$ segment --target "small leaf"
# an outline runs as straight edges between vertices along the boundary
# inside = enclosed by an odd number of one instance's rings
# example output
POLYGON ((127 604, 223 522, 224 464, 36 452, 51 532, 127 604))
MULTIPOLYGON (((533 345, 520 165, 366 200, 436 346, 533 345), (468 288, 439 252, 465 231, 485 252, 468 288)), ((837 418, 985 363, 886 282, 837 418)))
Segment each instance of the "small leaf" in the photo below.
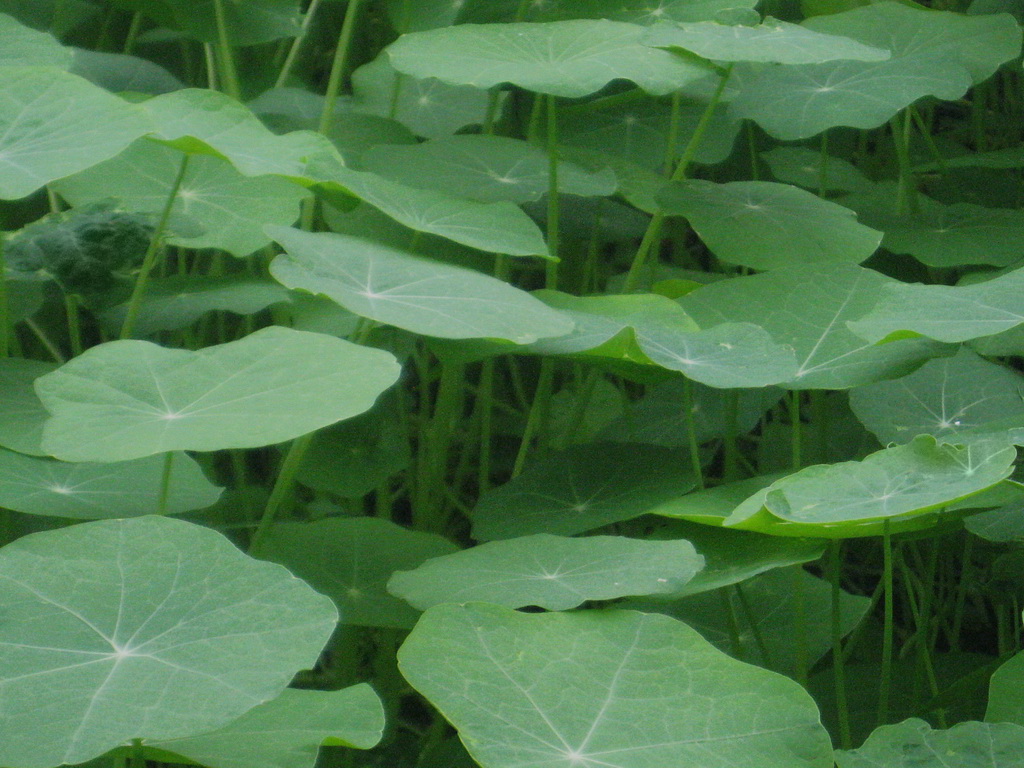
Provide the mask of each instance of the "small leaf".
POLYGON ((444 603, 486 602, 517 608, 534 605, 553 611, 575 608, 587 600, 609 600, 624 596, 676 592, 700 570, 703 560, 687 541, 644 541, 615 536, 565 538, 542 533, 482 545, 427 561, 414 570, 396 572, 388 584, 388 591, 421 610, 444 603))
POLYGON ((1021 768, 1024 764, 1024 727, 1005 723, 961 722, 945 730, 934 730, 925 721, 916 718, 906 720, 898 724, 879 727, 868 738, 860 748, 850 751, 836 751, 838 768, 937 768, 955 767, 960 768, 1021 768))
POLYGON ((121 461, 173 450, 207 451, 268 445, 290 440, 369 409, 378 395, 396 381, 400 369, 390 354, 326 336, 271 326, 237 341, 193 351, 164 348, 146 341, 124 340, 100 344, 36 381, 37 394, 53 416, 44 428, 43 449, 65 461, 121 461))

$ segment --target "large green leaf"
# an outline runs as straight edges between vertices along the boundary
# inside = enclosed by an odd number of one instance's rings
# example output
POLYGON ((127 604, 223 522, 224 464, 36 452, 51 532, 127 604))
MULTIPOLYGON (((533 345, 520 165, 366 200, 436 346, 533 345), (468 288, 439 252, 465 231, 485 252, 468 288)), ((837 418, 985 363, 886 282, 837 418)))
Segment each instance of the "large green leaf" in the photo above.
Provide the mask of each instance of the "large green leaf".
POLYGON ((219 728, 282 692, 297 671, 312 665, 332 632, 338 615, 332 603, 280 568, 248 558, 218 532, 169 518, 151 517, 93 522, 26 536, 0 550, 0 579, 6 584, 0 599, 4 620, 0 633, 0 763, 13 768, 40 768, 84 762, 136 738, 165 739, 196 735, 219 728))
POLYGON ((0 411, 0 447, 31 455, 46 455, 41 447, 42 429, 48 414, 35 392, 33 384, 37 378, 54 370, 57 365, 18 358, 2 358, 0 362, 0 402, 4 403, 0 411))
POLYGON ((124 340, 100 344, 36 381, 36 390, 52 417, 44 427, 43 450, 66 461, 120 461, 173 450, 207 451, 267 445, 290 440, 369 409, 378 395, 396 381, 400 369, 390 354, 322 335, 271 326, 237 341, 193 351, 164 348, 146 341, 124 340))
POLYGON ((873 342, 916 334, 920 334, 940 341, 955 343, 1004 332, 1024 323, 1024 270, 1015 270, 983 282, 958 286, 911 284, 888 281, 879 287, 877 300, 873 310, 861 318, 850 322, 849 328, 863 338, 873 342))
POLYGON ((412 628, 420 613, 405 602, 387 592, 386 584, 395 571, 414 569, 430 558, 445 556, 457 551, 456 545, 438 535, 408 530, 383 519, 366 517, 348 518, 331 517, 310 523, 284 523, 274 526, 261 543, 257 555, 278 562, 334 600, 340 610, 342 623, 367 626, 412 628))
POLYGON ((1019 55, 1022 34, 1016 21, 1008 14, 966 15, 883 1, 837 14, 814 16, 803 25, 811 31, 848 37, 863 44, 889 50, 893 56, 885 61, 848 61, 763 68, 757 77, 743 77, 743 88, 731 106, 734 116, 755 120, 771 134, 786 141, 809 137, 836 125, 866 129, 878 127, 903 108, 928 95, 945 100, 959 99, 971 85, 985 80, 1003 63, 1019 55))
POLYGON ((875 252, 883 234, 858 223, 853 211, 790 185, 771 182, 749 181, 720 184, 706 181, 692 180, 672 184, 661 190, 657 199, 666 214, 684 216, 712 252, 724 261, 761 270, 818 262, 860 263, 875 252))
POLYGON ((1024 726, 1004 723, 961 722, 945 730, 935 730, 924 720, 913 718, 894 725, 886 725, 875 730, 859 749, 848 751, 837 751, 836 760, 839 768, 968 768, 1021 768, 1024 764, 1024 726))
POLYGON ((393 65, 398 71, 421 78, 432 77, 455 84, 487 88, 504 83, 510 83, 533 91, 572 98, 590 95, 617 79, 631 80, 647 92, 657 95, 670 93, 707 74, 708 68, 665 51, 647 47, 640 42, 646 31, 639 25, 605 20, 573 20, 564 22, 462 25, 404 35, 387 49, 393 65))
POLYGON ((724 521, 724 525, 781 535, 815 536, 837 538, 876 535, 882 532, 887 520, 894 525, 927 526, 934 521, 927 513, 941 510, 995 485, 1011 474, 1017 450, 1001 441, 978 442, 963 446, 937 443, 934 437, 918 436, 910 443, 881 450, 860 461, 811 466, 779 480, 744 502, 724 521))
MULTIPOLYGON (((540 199, 549 189, 549 159, 547 153, 525 141, 490 135, 458 135, 414 145, 377 147, 363 155, 362 162, 366 169, 411 187, 435 190, 482 202, 506 201, 520 203, 540 199)), ((592 173, 572 163, 559 162, 558 187, 560 193, 588 196, 607 196, 616 192, 616 181, 613 172, 592 173)))
POLYGON ((708 21, 685 23, 658 22, 642 39, 643 43, 653 47, 682 49, 707 59, 719 61, 736 61, 769 62, 781 64, 812 64, 838 60, 852 60, 874 62, 888 60, 891 55, 890 50, 865 44, 841 35, 831 35, 768 17, 762 24, 755 26, 729 25, 708 21))
POLYGON ((589 600, 607 600, 629 595, 641 595, 676 592, 700 570, 703 560, 687 541, 647 541, 614 536, 566 538, 543 533, 488 543, 427 561, 414 570, 396 572, 388 583, 388 591, 421 610, 445 603, 487 602, 517 608, 534 605, 554 611, 574 608, 589 600))
POLYGON ((767 386, 792 377, 796 370, 792 349, 774 342, 764 329, 751 323, 707 323, 702 330, 678 304, 662 296, 650 294, 578 297, 553 291, 543 291, 536 294, 548 304, 564 313, 576 324, 573 332, 562 337, 533 344, 529 349, 540 354, 581 354, 655 365, 685 373, 689 378, 712 387, 726 388, 767 386))
POLYGON ((497 605, 437 606, 426 613, 398 653, 401 673, 454 725, 475 760, 488 768, 541 765, 557 768, 663 768, 673 766, 788 768, 831 768, 832 749, 810 696, 793 681, 724 656, 686 625, 664 616, 625 611, 525 614, 497 605))
MULTIPOLYGON (((232 44, 247 46, 300 35, 300 0, 246 0, 245 4, 233 2, 223 3, 221 7, 227 36, 232 44)), ((213 44, 219 42, 219 34, 216 9, 221 0, 115 0, 115 4, 131 10, 141 11, 166 26, 178 29, 203 42, 213 44)))
MULTIPOLYGON (((527 19, 533 21, 550 21, 574 19, 609 19, 647 25, 663 20, 690 22, 716 19, 729 16, 737 11, 750 12, 755 4, 752 0, 546 0, 541 3, 532 3, 527 9, 527 19)), ((460 19, 465 22, 498 21, 512 21, 520 7, 520 0, 469 0, 460 19)))
POLYGON ((15 66, 49 66, 59 69, 69 69, 72 58, 72 50, 61 45, 52 35, 27 27, 8 15, 0 13, 0 37, 5 43, 0 50, 0 67, 15 66))
POLYGON ((274 277, 287 287, 325 295, 355 314, 417 333, 444 338, 498 338, 524 345, 540 338, 562 336, 572 331, 572 321, 532 296, 496 278, 474 271, 423 258, 370 240, 331 233, 310 233, 283 227, 267 227, 267 232, 284 247, 286 252, 275 259, 270 269, 274 277))
POLYGON ((16 199, 24 197, 58 178, 80 171, 115 155, 150 129, 150 125, 140 108, 130 104, 76 76, 51 67, 10 67, 3 70, 3 82, 0 86, 0 199, 16 199))
POLYGON ((511 481, 482 495, 473 513, 474 537, 480 540, 504 539, 536 533, 571 535, 640 516, 664 501, 684 494, 696 485, 684 452, 651 446, 616 443, 598 443, 571 447, 566 451, 542 455, 511 481))
MULTIPOLYGON (((262 228, 266 224, 290 225, 298 219, 301 202, 310 195, 301 187, 284 179, 271 176, 252 178, 244 176, 222 158, 199 156, 191 159, 176 194, 171 214, 184 217, 201 227, 201 232, 171 235, 167 243, 189 248, 218 248, 241 258, 270 243, 262 228)), ((86 205, 110 198, 116 198, 120 206, 131 211, 158 213, 162 211, 173 188, 181 163, 181 152, 145 139, 134 144, 115 158, 99 164, 54 185, 57 192, 75 206, 86 205)))
POLYGON ((167 740, 148 740, 144 742, 145 753, 150 759, 173 763, 182 762, 181 758, 211 768, 313 768, 321 745, 345 746, 366 749, 375 746, 380 739, 385 725, 383 708, 377 695, 367 683, 335 691, 285 689, 277 698, 254 708, 235 721, 217 730, 196 736, 167 740))
POLYGON ((858 418, 885 444, 907 442, 919 434, 931 434, 942 440, 957 443, 980 439, 1000 437, 1008 425, 1024 426, 1024 375, 1003 366, 986 360, 964 347, 953 357, 933 360, 912 374, 897 380, 870 384, 850 391, 850 403, 858 418))
POLYGON ((818 264, 811 266, 782 268, 763 274, 746 276, 707 285, 684 296, 678 301, 700 324, 755 322, 764 328, 777 343, 788 345, 796 351, 797 373, 781 384, 792 389, 845 388, 907 373, 942 350, 941 346, 922 340, 905 340, 880 347, 867 343, 847 327, 847 323, 864 317, 875 304, 879 293, 889 286, 900 286, 898 282, 871 270, 848 264, 818 264))
MULTIPOLYGON (((150 280, 134 329, 135 336, 146 336, 162 330, 175 330, 187 327, 211 311, 219 310, 241 315, 254 314, 272 305, 291 301, 291 294, 283 286, 268 279, 235 275, 222 277, 185 275, 150 280)), ((120 304, 103 313, 104 320, 119 329, 122 325, 127 312, 127 304, 120 304)))
POLYGON ((166 490, 166 505, 162 510, 160 500, 164 493, 164 475, 166 456, 151 456, 127 462, 101 463, 69 463, 0 450, 0 507, 28 514, 84 519, 122 518, 161 513, 175 514, 208 507, 217 501, 222 490, 209 482, 195 461, 185 454, 174 454, 166 490))

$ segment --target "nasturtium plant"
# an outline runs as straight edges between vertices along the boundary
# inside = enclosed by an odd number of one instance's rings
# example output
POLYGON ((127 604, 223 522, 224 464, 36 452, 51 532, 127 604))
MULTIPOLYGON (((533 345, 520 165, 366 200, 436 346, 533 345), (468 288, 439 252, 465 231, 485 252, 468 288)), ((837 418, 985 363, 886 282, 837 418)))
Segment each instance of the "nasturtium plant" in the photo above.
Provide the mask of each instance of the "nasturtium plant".
POLYGON ((1020 65, 1024 13, 1015 0, 246 0, 0 0, 0 667, 0 766, 7 768, 541 768, 897 768, 1020 764, 1024 535, 1024 218, 1024 69, 1020 65))

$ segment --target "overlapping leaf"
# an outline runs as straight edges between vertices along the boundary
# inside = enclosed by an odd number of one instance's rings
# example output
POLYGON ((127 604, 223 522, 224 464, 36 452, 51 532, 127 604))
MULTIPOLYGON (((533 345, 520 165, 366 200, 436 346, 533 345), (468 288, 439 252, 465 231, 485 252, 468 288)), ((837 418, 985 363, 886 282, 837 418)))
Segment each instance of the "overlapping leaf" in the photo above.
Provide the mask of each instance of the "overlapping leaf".
MULTIPOLYGON (((252 45, 268 42, 284 37, 294 37, 300 33, 300 0, 247 0, 245 4, 226 3, 221 6, 226 34, 233 45, 252 45)), ((218 0, 116 0, 115 4, 144 13, 166 26, 180 30, 205 43, 217 43, 219 39, 217 15, 218 0)))
POLYGON ((151 517, 93 522, 26 536, 0 550, 0 578, 5 585, 0 601, 5 618, 0 634, 0 693, 5 705, 0 724, 0 762, 13 768, 41 768, 87 761, 134 738, 167 739, 198 735, 221 727, 282 692, 297 671, 314 664, 338 617, 333 604, 279 567, 249 559, 220 533, 169 518, 151 517))
POLYGON ((41 445, 42 430, 48 414, 35 392, 33 384, 37 378, 54 370, 57 365, 18 358, 5 358, 0 361, 0 401, 4 404, 0 411, 0 447, 31 455, 44 455, 41 445))
POLYGON ((71 66, 72 50, 61 45, 52 35, 25 26, 7 14, 0 14, 0 38, 5 42, 0 52, 0 67, 15 66, 49 66, 59 69, 67 69, 71 66))
POLYGON ((886 725, 875 730, 860 748, 850 751, 837 751, 836 760, 839 768, 946 768, 951 765, 960 768, 1020 768, 1024 762, 1024 727, 1015 724, 1001 723, 961 722, 945 730, 935 730, 925 721, 913 718, 894 725, 886 725))
POLYGON ((443 605, 428 610, 399 652, 399 666, 406 679, 433 703, 456 728, 476 762, 495 768, 535 765, 623 768, 649 768, 672 765, 700 765, 709 768, 755 764, 761 768, 829 768, 833 751, 811 698, 795 683, 771 672, 737 662, 716 650, 686 625, 664 616, 626 611, 524 614, 504 607, 479 604, 443 605))
POLYGON ((124 340, 99 345, 35 382, 38 395, 53 417, 44 426, 43 449, 66 461, 121 461, 173 450, 207 451, 273 444, 292 439, 370 409, 378 395, 396 381, 400 369, 390 354, 327 336, 271 326, 234 342, 192 351, 163 348, 146 341, 124 340))

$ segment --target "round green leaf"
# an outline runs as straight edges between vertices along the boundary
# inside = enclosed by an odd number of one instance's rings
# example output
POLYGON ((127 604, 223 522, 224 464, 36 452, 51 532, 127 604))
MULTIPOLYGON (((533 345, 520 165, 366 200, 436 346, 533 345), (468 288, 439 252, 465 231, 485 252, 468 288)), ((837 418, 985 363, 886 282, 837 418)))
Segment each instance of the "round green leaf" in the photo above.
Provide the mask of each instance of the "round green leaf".
POLYGON ((334 600, 341 612, 343 623, 366 626, 412 628, 420 613, 387 591, 386 584, 395 571, 413 569, 428 559, 451 554, 459 548, 439 535, 407 530, 384 519, 367 517, 349 518, 330 517, 310 523, 283 523, 274 526, 260 544, 258 556, 280 563, 334 600))
POLYGON ((72 59, 72 50, 61 45, 57 39, 50 34, 38 31, 22 24, 9 15, 0 14, 0 38, 4 43, 0 51, 0 67, 15 66, 48 66, 60 69, 69 69, 72 59))
POLYGON ((0 402, 4 403, 0 411, 0 446, 21 453, 39 456, 46 454, 41 447, 43 425, 48 416, 33 387, 34 381, 43 375, 52 372, 57 366, 53 364, 19 358, 2 358, 0 362, 0 402))
POLYGON ((388 583, 388 591, 422 610, 441 604, 480 601, 516 608, 533 605, 555 611, 573 608, 588 600, 608 600, 626 596, 676 592, 700 570, 703 560, 687 541, 644 541, 615 536, 565 538, 542 533, 482 545, 427 561, 414 570, 397 572, 388 583))
POLYGON ((285 689, 277 698, 256 707, 223 728, 196 736, 168 740, 144 742, 145 752, 150 759, 166 762, 181 762, 181 758, 211 768, 313 768, 321 745, 342 746, 369 749, 377 744, 384 732, 384 712, 380 699, 368 684, 364 683, 335 691, 285 689))
POLYGON ((898 724, 882 726, 874 731, 859 749, 848 751, 837 751, 836 760, 839 768, 949 768, 1021 768, 1024 764, 1024 726, 1004 723, 961 722, 946 730, 934 730, 924 721, 916 718, 906 720, 898 724))
MULTIPOLYGON (((0 507, 29 514, 85 519, 123 518, 160 513, 166 455, 151 456, 126 462, 102 463, 69 463, 0 450, 0 507)), ((185 454, 172 454, 171 473, 167 484, 165 514, 177 514, 210 506, 217 501, 222 490, 210 483, 194 460, 185 454)))
POLYGON ((760 270, 817 262, 835 262, 858 263, 868 258, 878 247, 883 234, 859 224, 853 211, 790 185, 755 181, 720 184, 706 181, 693 180, 667 185, 658 195, 659 202, 666 214, 684 216, 711 251, 722 260, 760 270))
POLYGON ((707 768, 755 765, 759 768, 831 768, 832 749, 813 702, 801 686, 776 674, 738 662, 716 650, 686 625, 664 616, 624 611, 525 614, 500 606, 482 604, 448 605, 429 609, 399 651, 399 667, 406 678, 456 727, 473 758, 487 768, 543 765, 555 768, 657 768, 697 765, 707 768))
POLYGON ((173 450, 205 451, 263 446, 289 440, 368 410, 380 393, 396 382, 400 369, 390 354, 323 335, 271 326, 237 341, 195 351, 167 349, 145 341, 125 340, 100 344, 35 382, 38 395, 53 417, 44 426, 43 448, 58 458, 68 461, 121 461, 173 450))
POLYGON ((617 79, 631 80, 644 90, 655 95, 670 93, 707 74, 708 68, 670 53, 645 46, 640 42, 646 31, 640 25, 602 20, 573 20, 564 22, 462 25, 404 35, 387 49, 393 65, 398 71, 421 78, 431 77, 455 84, 487 88, 508 82, 532 91, 573 98, 590 95, 617 79))
POLYGON ((151 517, 93 522, 26 536, 0 550, 0 578, 5 584, 0 603, 5 620, 0 629, 0 763, 13 768, 40 768, 84 762, 136 738, 167 739, 194 735, 219 728, 282 692, 297 671, 314 664, 338 617, 333 604, 279 567, 248 558, 218 532, 169 518, 151 517))
POLYGON ((561 336, 572 330, 572 321, 532 296, 500 280, 478 272, 427 259, 385 245, 360 238, 331 233, 310 233, 283 227, 268 227, 266 231, 286 249, 271 265, 272 276, 287 287, 325 295, 355 314, 417 333, 444 338, 498 338, 525 345, 539 338, 561 336))

